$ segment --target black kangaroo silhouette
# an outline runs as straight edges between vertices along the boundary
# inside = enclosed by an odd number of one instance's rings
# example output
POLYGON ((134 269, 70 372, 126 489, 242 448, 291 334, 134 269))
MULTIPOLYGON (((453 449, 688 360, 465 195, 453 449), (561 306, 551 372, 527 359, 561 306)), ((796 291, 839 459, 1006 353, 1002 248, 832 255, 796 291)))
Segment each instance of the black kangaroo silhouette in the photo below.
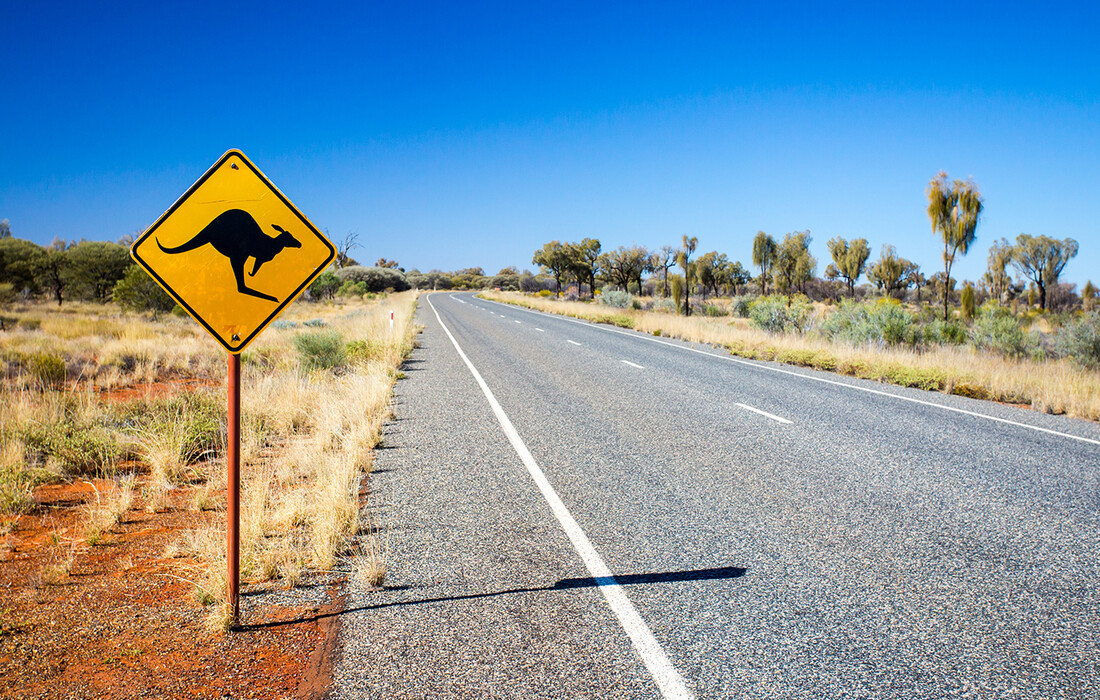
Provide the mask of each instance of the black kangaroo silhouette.
POLYGON ((179 246, 167 248, 157 240, 157 244, 163 252, 170 254, 180 254, 210 243, 216 251, 229 259, 236 280, 239 293, 277 302, 277 298, 247 287, 244 278, 244 267, 249 256, 255 259, 249 276, 254 276, 263 264, 271 260, 286 248, 301 248, 301 243, 282 227, 272 224, 273 228, 281 233, 273 238, 264 233, 260 226, 248 212, 238 209, 231 209, 220 214, 191 239, 179 246))

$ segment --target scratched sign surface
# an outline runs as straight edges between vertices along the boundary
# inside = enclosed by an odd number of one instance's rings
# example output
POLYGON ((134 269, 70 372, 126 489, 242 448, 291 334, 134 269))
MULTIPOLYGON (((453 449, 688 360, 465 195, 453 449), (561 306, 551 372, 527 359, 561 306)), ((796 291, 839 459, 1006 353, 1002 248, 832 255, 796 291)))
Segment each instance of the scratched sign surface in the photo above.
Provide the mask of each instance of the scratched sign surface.
POLYGON ((185 309, 231 353, 239 353, 323 271, 337 254, 331 242, 237 149, 226 152, 180 199, 134 242, 130 255, 185 309))

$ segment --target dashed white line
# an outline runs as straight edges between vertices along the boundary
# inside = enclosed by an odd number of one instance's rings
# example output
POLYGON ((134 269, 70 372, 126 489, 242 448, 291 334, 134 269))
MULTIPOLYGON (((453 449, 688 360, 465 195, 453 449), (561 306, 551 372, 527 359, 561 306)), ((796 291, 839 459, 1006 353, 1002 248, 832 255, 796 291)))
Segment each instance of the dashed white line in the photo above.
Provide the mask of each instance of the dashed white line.
MULTIPOLYGON (((1085 437, 964 409, 866 387, 771 366, 726 355, 721 355, 639 334, 634 331, 626 331, 593 323, 554 315, 561 321, 582 325, 609 333, 614 333, 734 363, 826 384, 930 407, 1057 436, 1100 446, 1100 440, 1085 437)), ((546 316, 550 314, 510 304, 514 308, 533 314, 546 316)), ((502 303, 488 300, 496 305, 502 303)))
POLYGON ((536 327, 535 330, 539 332, 546 332, 543 329, 539 328, 536 327))
POLYGON ((521 321, 517 320, 515 320, 515 323, 519 324, 523 323, 521 321))
POLYGON ((669 700, 693 700, 694 696, 610 570, 551 485, 486 383, 442 321, 429 296, 428 301, 440 325, 480 387, 506 435, 591 575, 601 583, 598 587, 629 638, 634 648, 651 674, 663 697, 669 700))
POLYGON ((791 424, 792 421, 742 403, 734 404, 744 409, 764 416, 778 422, 785 424, 791 424))
POLYGON ((646 369, 642 366, 624 359, 621 362, 635 368, 640 369, 646 369))
POLYGON ((574 345, 579 346, 582 344, 578 342, 570 339, 566 341, 574 345))

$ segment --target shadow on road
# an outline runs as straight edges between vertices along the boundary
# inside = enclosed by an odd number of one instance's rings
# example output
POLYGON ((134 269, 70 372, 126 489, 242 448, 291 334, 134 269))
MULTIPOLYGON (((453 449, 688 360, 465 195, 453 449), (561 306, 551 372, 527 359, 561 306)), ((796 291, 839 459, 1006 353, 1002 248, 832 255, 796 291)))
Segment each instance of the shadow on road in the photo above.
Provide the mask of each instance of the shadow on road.
MULTIPOLYGON (((586 577, 561 579, 552 586, 519 588, 464 595, 393 601, 350 608, 336 612, 285 620, 241 626, 240 631, 264 629, 296 624, 359 612, 379 609, 457 601, 473 600, 525 593, 549 592, 612 585, 634 585, 729 579, 741 577, 748 571, 744 567, 719 567, 684 571, 629 574, 610 577, 586 577)), ((384 587, 381 592, 407 590, 408 586, 384 587)))

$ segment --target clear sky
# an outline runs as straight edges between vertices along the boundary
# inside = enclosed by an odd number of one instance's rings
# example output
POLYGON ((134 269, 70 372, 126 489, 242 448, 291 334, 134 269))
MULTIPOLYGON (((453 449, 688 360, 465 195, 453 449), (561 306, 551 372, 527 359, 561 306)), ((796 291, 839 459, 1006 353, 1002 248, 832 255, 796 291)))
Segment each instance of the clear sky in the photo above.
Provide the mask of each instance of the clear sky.
POLYGON ((606 249, 634 243, 655 247, 697 235, 701 252, 717 249, 749 265, 754 234, 810 229, 820 275, 829 260, 825 242, 833 236, 868 238, 874 254, 887 242, 930 274, 943 264, 925 212, 925 187, 938 170, 977 180, 987 209, 971 253, 956 266, 957 277, 977 279, 993 240, 1022 233, 1077 238, 1082 251, 1065 271, 1068 282, 1100 281, 1100 11, 1095 3, 864 4, 767 2, 483 3, 372 2, 279 4, 223 1, 215 3, 0 2, 3 55, 0 82, 0 212, 18 236, 47 244, 54 236, 112 240, 147 228, 228 148, 241 148, 316 225, 337 241, 353 230, 362 246, 352 254, 368 264, 383 256, 422 270, 482 266, 490 274, 507 265, 532 268, 531 254, 546 241, 598 237, 606 249))

